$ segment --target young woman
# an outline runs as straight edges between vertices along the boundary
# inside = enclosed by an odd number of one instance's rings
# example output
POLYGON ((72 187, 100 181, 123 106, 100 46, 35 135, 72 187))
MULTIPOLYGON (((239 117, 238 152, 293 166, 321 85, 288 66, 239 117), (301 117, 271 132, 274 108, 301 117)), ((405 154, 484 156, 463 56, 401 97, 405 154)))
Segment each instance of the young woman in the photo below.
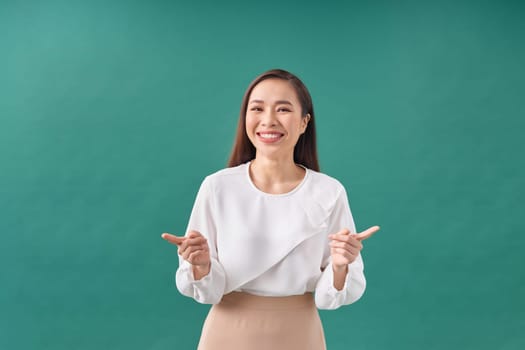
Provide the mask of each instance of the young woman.
POLYGON ((317 309, 333 309, 357 301, 366 289, 361 255, 362 241, 378 230, 377 225, 357 235, 344 187, 336 180, 319 172, 316 144, 314 111, 309 91, 296 76, 284 70, 271 70, 260 75, 249 85, 242 102, 236 138, 228 167, 205 178, 199 190, 190 218, 186 235, 181 237, 165 233, 161 237, 177 246, 180 258, 175 280, 179 291, 201 303, 213 304, 204 324, 198 350, 229 349, 316 350, 325 349, 325 339, 317 309))

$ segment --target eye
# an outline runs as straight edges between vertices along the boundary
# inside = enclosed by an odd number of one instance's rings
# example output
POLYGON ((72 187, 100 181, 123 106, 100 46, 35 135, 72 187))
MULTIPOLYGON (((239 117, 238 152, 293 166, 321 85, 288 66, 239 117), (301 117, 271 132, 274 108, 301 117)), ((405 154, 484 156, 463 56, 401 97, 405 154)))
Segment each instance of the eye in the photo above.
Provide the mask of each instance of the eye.
POLYGON ((280 107, 276 110, 279 112, 291 112, 291 110, 289 108, 285 107, 280 107))
POLYGON ((262 111, 262 108, 258 106, 253 106, 255 107, 251 107, 250 110, 251 111, 258 112, 262 111))

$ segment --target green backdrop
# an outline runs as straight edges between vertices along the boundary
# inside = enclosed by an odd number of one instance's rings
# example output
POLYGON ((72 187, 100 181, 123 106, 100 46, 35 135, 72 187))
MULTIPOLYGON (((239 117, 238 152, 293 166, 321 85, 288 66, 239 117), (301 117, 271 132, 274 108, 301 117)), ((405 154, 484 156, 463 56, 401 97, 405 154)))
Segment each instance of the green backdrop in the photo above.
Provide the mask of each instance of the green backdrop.
POLYGON ((378 223, 383 229, 365 244, 364 256, 368 287, 360 302, 334 311, 321 311, 329 349, 525 349, 525 240, 523 232, 525 168, 523 158, 525 55, 525 3, 518 1, 371 1, 310 3, 303 1, 228 2, 200 1, 0 1, 0 349, 194 349, 208 308, 180 295, 175 287, 176 249, 159 238, 162 232, 183 233, 200 182, 207 175, 224 167, 232 142, 242 95, 250 80, 266 69, 280 67, 298 74, 310 89, 315 103, 322 171, 339 179, 346 187, 359 231, 378 223))

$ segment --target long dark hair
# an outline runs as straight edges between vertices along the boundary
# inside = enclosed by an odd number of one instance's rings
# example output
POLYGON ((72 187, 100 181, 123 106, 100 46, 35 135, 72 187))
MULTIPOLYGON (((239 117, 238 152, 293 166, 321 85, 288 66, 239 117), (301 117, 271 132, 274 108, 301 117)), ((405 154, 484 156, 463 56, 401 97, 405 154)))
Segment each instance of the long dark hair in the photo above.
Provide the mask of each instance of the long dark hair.
POLYGON ((295 75, 287 71, 279 69, 274 69, 263 73, 257 77, 251 82, 246 91, 242 100, 236 135, 233 147, 228 163, 228 167, 234 167, 254 159, 256 154, 256 150, 246 134, 246 120, 247 106, 253 88, 259 83, 264 80, 274 78, 281 79, 289 82, 293 87, 301 104, 303 118, 309 114, 310 118, 306 130, 299 138, 294 150, 294 162, 316 171, 320 171, 317 153, 315 121, 314 112, 311 96, 303 82, 295 75))

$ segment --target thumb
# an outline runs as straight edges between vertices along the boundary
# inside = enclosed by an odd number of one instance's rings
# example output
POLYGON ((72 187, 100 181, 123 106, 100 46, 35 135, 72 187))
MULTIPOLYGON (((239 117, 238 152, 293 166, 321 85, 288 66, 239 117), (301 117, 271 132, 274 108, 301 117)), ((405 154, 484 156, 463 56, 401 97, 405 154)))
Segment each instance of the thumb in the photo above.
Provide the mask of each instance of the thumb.
POLYGON ((360 241, 368 239, 370 237, 376 232, 380 230, 380 227, 378 226, 373 226, 362 232, 356 235, 355 238, 360 241))
POLYGON ((162 238, 170 243, 177 245, 178 245, 182 244, 185 239, 185 237, 179 237, 168 233, 164 233, 161 235, 161 239, 162 238))

